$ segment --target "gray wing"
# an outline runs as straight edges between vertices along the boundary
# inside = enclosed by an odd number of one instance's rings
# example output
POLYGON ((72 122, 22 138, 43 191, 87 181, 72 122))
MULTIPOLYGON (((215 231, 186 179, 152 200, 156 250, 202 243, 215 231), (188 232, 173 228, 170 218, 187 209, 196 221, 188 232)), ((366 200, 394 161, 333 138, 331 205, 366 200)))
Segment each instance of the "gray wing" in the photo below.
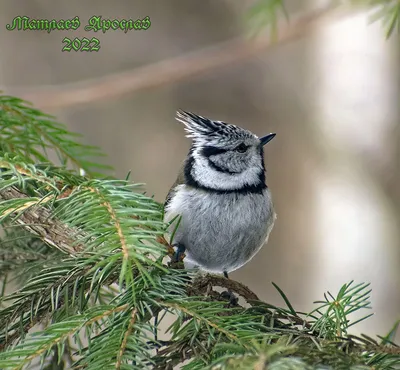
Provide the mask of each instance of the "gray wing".
POLYGON ((164 203, 164 209, 165 209, 171 200, 174 194, 176 186, 180 185, 185 183, 184 168, 185 168, 186 160, 182 165, 179 172, 178 176, 176 180, 172 186, 168 194, 164 203))

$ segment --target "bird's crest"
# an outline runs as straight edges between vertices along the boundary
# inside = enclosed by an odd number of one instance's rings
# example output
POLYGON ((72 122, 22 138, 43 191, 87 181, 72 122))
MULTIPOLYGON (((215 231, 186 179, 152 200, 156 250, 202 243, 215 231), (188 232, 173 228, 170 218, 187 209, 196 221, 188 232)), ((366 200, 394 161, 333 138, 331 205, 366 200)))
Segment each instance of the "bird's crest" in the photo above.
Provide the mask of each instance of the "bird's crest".
POLYGON ((201 145, 205 143, 226 142, 238 139, 243 139, 247 137, 254 137, 254 134, 237 126, 220 121, 211 120, 193 113, 181 110, 177 110, 176 119, 185 125, 186 136, 193 139, 194 144, 199 144, 201 145))

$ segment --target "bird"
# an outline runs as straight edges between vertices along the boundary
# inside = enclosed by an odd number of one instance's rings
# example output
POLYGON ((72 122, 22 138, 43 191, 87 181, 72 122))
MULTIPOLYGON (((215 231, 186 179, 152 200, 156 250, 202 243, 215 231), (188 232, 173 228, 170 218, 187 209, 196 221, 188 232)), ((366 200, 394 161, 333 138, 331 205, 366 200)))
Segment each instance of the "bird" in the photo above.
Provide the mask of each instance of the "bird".
POLYGON ((174 230, 172 244, 176 251, 173 257, 175 262, 180 261, 183 255, 184 269, 195 268, 211 273, 223 274, 227 279, 229 273, 238 269, 251 260, 268 240, 276 218, 270 191, 266 183, 266 171, 264 161, 264 146, 276 136, 274 132, 260 138, 251 132, 235 125, 210 119, 187 111, 177 110, 176 120, 183 124, 187 136, 192 142, 189 152, 181 167, 176 180, 169 191, 164 204, 164 222, 171 223, 170 231, 174 230), (178 226, 173 224, 179 218, 178 226))

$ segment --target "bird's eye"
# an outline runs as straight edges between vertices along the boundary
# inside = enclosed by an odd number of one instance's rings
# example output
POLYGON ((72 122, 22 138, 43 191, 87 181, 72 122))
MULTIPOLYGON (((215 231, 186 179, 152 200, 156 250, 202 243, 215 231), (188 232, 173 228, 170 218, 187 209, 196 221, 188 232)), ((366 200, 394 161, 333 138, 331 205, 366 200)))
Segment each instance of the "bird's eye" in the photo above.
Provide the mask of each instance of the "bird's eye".
POLYGON ((236 151, 240 153, 242 153, 246 152, 247 148, 248 150, 248 145, 247 147, 244 143, 242 143, 237 147, 235 148, 235 152, 236 151))

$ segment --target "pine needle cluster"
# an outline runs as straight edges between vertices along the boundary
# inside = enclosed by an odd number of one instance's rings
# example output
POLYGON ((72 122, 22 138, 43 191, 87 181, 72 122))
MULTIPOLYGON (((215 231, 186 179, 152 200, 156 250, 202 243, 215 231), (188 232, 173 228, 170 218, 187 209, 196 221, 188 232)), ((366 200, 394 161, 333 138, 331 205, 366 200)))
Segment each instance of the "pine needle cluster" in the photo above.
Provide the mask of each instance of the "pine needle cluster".
MULTIPOLYGON (((353 336, 349 329, 372 314, 364 315, 353 321, 353 314, 370 308, 370 284, 345 283, 337 294, 326 293, 313 311, 306 314, 295 310, 284 292, 274 284, 286 307, 277 307, 259 300, 256 294, 240 283, 218 276, 197 274, 170 263, 171 248, 165 237, 168 226, 163 221, 163 206, 141 191, 141 185, 107 176, 108 167, 96 162, 103 155, 98 148, 81 144, 79 136, 68 131, 64 125, 18 98, 0 95, 0 369, 89 369, 176 369, 191 370, 214 369, 291 369, 295 370, 322 369, 400 369, 400 347, 393 342, 400 321, 384 336, 353 336), (221 287, 233 291, 241 298, 237 306, 231 307, 216 289, 221 287)), ((386 22, 388 37, 399 27, 400 1, 358 1, 351 2, 380 8, 377 15, 386 22)), ((259 0, 250 16, 261 18, 262 24, 274 27, 278 12, 285 8, 280 0, 259 0)))
POLYGON ((393 341, 398 324, 386 335, 376 339, 366 336, 354 337, 348 329, 370 315, 365 316, 353 322, 349 318, 354 312, 370 308, 368 284, 345 284, 335 296, 328 292, 311 313, 303 313, 296 311, 282 290, 276 286, 286 308, 277 307, 260 301, 257 296, 242 284, 217 276, 196 274, 168 264, 169 245, 164 237, 167 227, 162 220, 163 207, 153 199, 142 193, 139 186, 127 180, 117 180, 100 173, 107 170, 92 160, 100 154, 99 149, 78 143, 77 137, 49 116, 14 97, 0 96, 0 276, 1 282, 0 311, 0 369, 28 369, 35 364, 43 369, 173 369, 180 365, 183 370, 223 369, 395 369, 400 367, 400 349, 393 341), (216 286, 232 290, 241 297, 240 305, 231 308, 216 290, 216 286), (166 339, 158 338, 167 316, 171 323, 163 335, 166 339), (50 163, 48 152, 57 158, 50 163))

